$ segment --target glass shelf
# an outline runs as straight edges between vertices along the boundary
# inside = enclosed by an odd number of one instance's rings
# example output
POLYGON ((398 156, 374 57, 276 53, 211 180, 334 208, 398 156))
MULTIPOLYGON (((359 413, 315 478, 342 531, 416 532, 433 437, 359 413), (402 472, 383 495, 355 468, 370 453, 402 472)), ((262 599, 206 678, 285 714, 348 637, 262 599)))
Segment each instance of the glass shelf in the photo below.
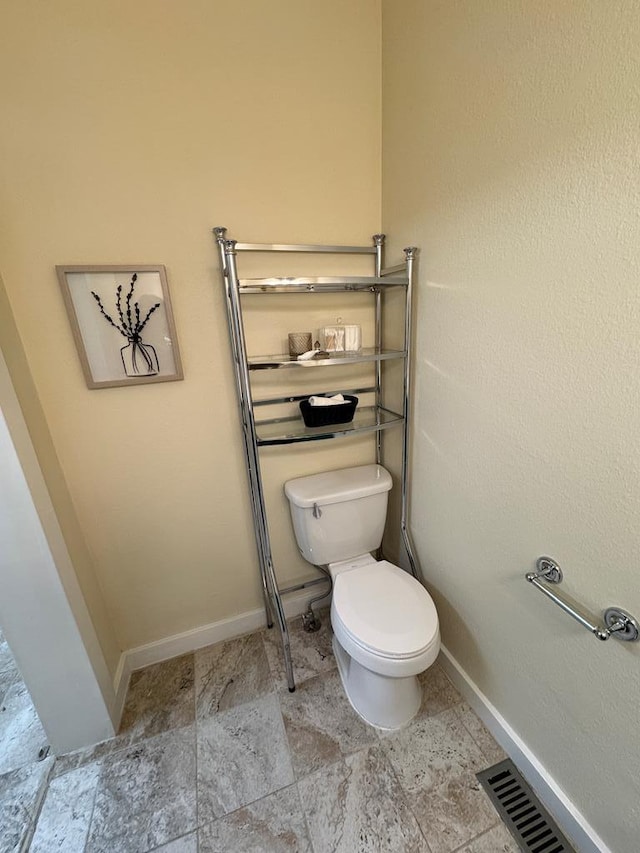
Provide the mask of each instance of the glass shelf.
POLYGON ((390 350, 380 350, 376 348, 364 348, 356 352, 335 352, 329 353, 327 358, 299 361, 295 356, 279 355, 254 356, 248 358, 248 366, 250 370, 267 370, 283 368, 304 368, 321 367, 396 359, 404 358, 406 354, 404 351, 390 350))
POLYGON ((312 428, 305 426, 301 416, 261 421, 256 421, 257 442, 259 446, 279 445, 328 439, 349 435, 376 432, 402 423, 403 419, 401 415, 391 411, 373 406, 374 407, 360 407, 356 411, 352 422, 312 428))

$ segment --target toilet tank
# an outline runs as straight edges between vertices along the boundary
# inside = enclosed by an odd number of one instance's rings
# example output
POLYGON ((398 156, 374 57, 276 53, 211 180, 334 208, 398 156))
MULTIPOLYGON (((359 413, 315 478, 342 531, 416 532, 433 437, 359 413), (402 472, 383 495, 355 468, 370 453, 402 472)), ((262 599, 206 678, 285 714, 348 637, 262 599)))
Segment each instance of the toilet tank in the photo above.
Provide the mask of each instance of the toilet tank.
POLYGON ((388 493, 392 485, 391 475, 381 465, 372 464, 337 470, 291 480, 285 483, 284 490, 289 501, 294 530, 300 552, 308 562, 318 565, 324 565, 364 554, 376 550, 381 544, 385 523, 388 493))

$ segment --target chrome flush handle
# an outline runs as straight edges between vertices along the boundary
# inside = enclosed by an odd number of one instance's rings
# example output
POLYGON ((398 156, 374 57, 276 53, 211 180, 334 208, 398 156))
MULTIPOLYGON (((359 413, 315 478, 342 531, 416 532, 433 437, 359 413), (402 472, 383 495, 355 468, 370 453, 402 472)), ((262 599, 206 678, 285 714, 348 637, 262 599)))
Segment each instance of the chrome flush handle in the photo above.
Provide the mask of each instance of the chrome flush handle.
POLYGON ((322 515, 322 511, 320 507, 319 507, 317 503, 314 503, 313 508, 313 514, 314 518, 319 519, 322 515))

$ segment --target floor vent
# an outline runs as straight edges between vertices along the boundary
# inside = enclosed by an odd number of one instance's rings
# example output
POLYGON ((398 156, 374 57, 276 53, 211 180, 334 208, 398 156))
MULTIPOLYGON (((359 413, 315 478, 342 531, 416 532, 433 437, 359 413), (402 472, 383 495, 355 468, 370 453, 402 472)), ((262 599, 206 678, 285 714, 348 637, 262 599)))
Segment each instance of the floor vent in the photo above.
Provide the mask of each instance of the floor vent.
POLYGON ((532 791, 511 760, 507 759, 475 775, 486 791, 507 827, 524 853, 575 853, 574 849, 532 791))

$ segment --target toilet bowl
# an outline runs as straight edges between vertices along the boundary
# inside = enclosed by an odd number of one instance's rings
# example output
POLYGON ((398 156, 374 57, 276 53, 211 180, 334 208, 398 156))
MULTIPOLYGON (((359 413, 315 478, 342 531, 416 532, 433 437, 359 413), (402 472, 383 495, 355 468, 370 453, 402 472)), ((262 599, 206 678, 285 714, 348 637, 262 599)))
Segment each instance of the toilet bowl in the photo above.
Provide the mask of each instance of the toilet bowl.
POLYGON ((339 572, 335 575, 331 613, 331 621, 334 634, 334 650, 345 691, 354 708, 365 721, 379 728, 393 729, 403 726, 415 716, 421 704, 422 691, 417 676, 433 664, 439 652, 440 638, 437 614, 431 597, 413 577, 387 561, 377 562, 370 557, 357 568, 339 572))
POLYGON ((422 692, 417 676, 433 664, 441 647, 437 610, 427 591, 414 577, 386 560, 376 561, 371 554, 381 543, 391 477, 381 465, 368 465, 287 481, 284 491, 290 503, 295 535, 302 555, 310 562, 327 567, 333 580, 331 622, 334 634, 333 647, 345 692, 356 712, 368 723, 381 729, 396 729, 408 723, 419 710, 422 692))

